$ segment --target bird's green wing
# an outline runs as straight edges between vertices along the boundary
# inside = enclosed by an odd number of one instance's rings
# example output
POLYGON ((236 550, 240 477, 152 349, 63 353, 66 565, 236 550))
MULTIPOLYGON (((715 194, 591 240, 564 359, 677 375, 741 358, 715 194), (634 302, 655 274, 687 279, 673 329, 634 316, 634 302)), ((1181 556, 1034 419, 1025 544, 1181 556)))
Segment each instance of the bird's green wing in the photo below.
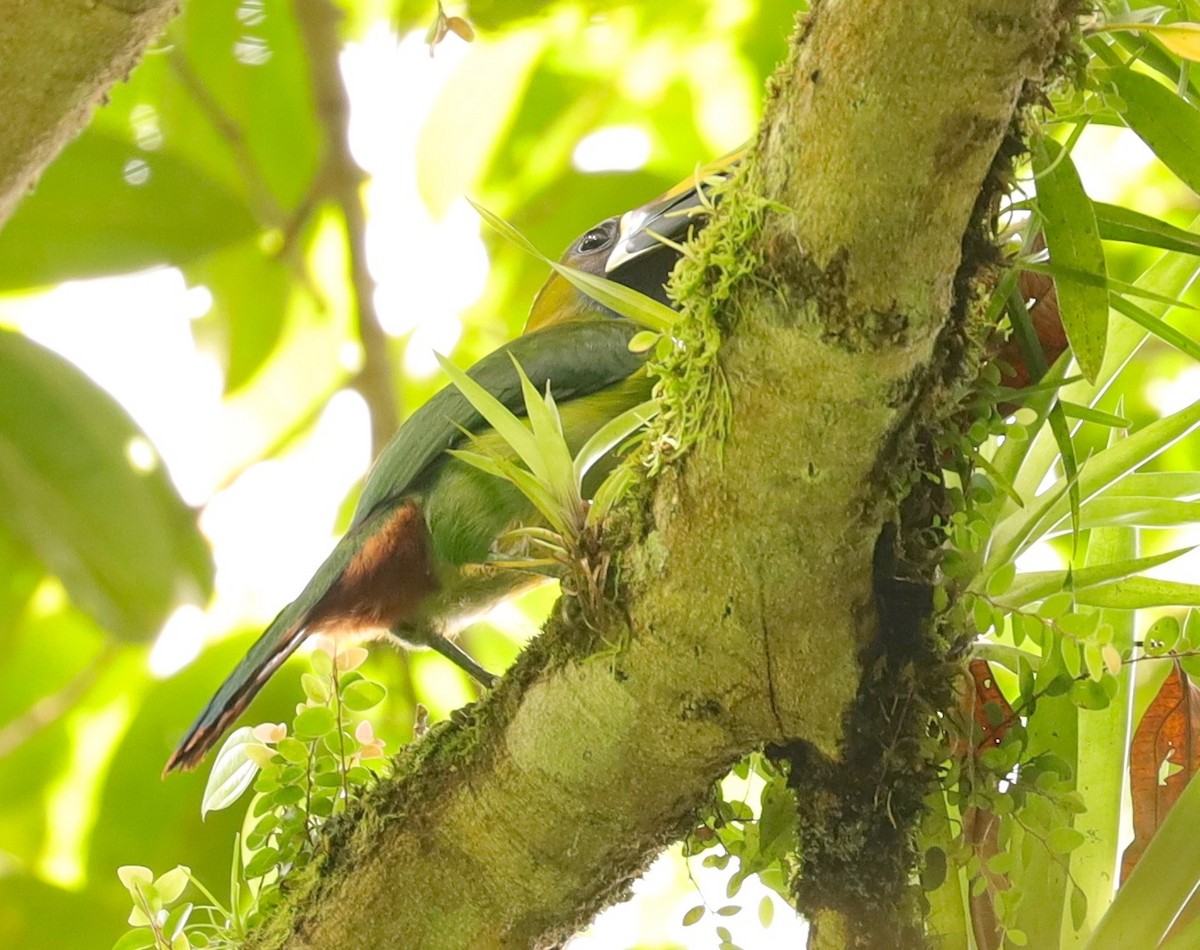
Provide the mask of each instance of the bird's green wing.
MULTIPOLYGON (((524 415, 524 402, 519 377, 513 364, 514 358, 539 392, 549 383, 556 402, 563 404, 598 391, 629 377, 645 364, 646 354, 630 352, 629 342, 642 328, 631 320, 612 317, 562 322, 516 339, 478 361, 467 374, 515 414, 524 415)), ((379 510, 412 492, 423 475, 446 450, 464 441, 464 431, 476 431, 485 425, 481 416, 456 387, 446 386, 414 413, 381 452, 368 474, 352 523, 351 533, 379 510)))

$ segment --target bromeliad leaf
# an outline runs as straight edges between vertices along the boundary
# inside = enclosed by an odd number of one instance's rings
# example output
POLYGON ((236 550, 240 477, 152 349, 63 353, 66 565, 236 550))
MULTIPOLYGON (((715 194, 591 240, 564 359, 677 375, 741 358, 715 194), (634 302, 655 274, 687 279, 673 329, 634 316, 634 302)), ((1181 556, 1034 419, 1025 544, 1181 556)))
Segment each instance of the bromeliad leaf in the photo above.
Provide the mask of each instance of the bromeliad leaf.
MULTIPOLYGON (((1159 454, 1200 424, 1200 401, 1178 412, 1150 424, 1091 457, 1080 471, 1078 480, 1080 499, 1086 501, 1159 454)), ((983 578, 997 566, 1013 560, 1035 540, 1042 537, 1068 513, 1063 497, 1070 485, 1066 478, 1061 478, 1026 509, 1016 512, 998 523, 989 547, 983 578)))
POLYGON ((560 263, 546 256, 512 225, 476 203, 470 202, 476 211, 503 236, 519 247, 538 258, 587 296, 622 316, 629 318, 654 331, 661 333, 669 332, 678 319, 678 313, 664 304, 621 284, 560 263))
POLYGON ((575 478, 580 481, 597 461, 656 416, 660 408, 660 403, 655 400, 649 400, 630 409, 611 420, 595 432, 580 449, 574 460, 575 478))
POLYGON ((1102 76, 1114 84, 1124 103, 1123 120, 1151 149, 1162 162, 1193 191, 1200 192, 1200 111, 1155 79, 1127 68, 1107 70, 1102 76))
POLYGON ((538 472, 540 459, 536 440, 531 430, 490 393, 440 354, 435 354, 440 365, 454 384, 489 424, 534 472, 538 472))
POLYGON ((1157 337, 1195 360, 1200 361, 1200 344, 1177 329, 1119 294, 1113 294, 1111 300, 1113 308, 1157 337))
POLYGON ((1103 202, 1092 202, 1101 239, 1127 243, 1131 243, 1200 256, 1200 235, 1196 234, 1140 212, 1103 202))
POLYGON ((1063 325, 1073 353, 1085 377, 1092 382, 1096 379, 1103 361, 1108 317, 1107 270, 1095 214, 1068 153, 1054 140, 1043 137, 1035 142, 1032 149, 1033 170, 1037 179, 1038 202, 1050 255, 1056 270, 1063 325), (1076 279, 1072 270, 1094 276, 1099 284, 1076 279))
POLYGON ((1200 606, 1200 585, 1141 577, 1131 577, 1126 579, 1093 586, 1075 594, 1078 605, 1131 610, 1155 607, 1200 606))
POLYGON ((1019 574, 1003 595, 995 599, 998 606, 1015 610, 1069 588, 1076 591, 1096 585, 1137 575, 1193 551, 1195 547, 1187 547, 1156 555, 1101 564, 1070 570, 1059 570, 1019 574))

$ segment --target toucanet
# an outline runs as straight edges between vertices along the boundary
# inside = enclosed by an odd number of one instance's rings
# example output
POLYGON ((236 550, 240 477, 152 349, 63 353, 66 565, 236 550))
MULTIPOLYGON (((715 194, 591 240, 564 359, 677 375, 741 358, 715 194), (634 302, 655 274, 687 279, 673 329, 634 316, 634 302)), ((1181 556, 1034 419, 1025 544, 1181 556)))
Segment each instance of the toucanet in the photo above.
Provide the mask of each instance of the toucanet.
MULTIPOLYGON (((529 573, 488 563, 495 539, 513 526, 537 522, 532 505, 512 486, 446 453, 470 436, 501 450, 500 440, 458 390, 448 385, 413 414, 384 448, 368 473, 349 529, 298 596, 280 612, 210 700, 167 763, 166 770, 193 768, 242 712, 265 682, 309 635, 381 631, 409 645, 433 649, 488 686, 494 678, 448 638, 461 624, 531 580, 529 573)), ((524 402, 515 359, 539 393, 549 386, 560 411, 566 441, 574 453, 607 421, 645 400, 651 392, 642 354, 631 352, 629 342, 641 328, 580 292, 558 273, 553 273, 536 297, 523 335, 478 361, 467 373, 513 413, 524 414, 524 402)), ((728 169, 729 161, 705 169, 649 204, 593 226, 567 249, 561 262, 595 275, 601 275, 667 303, 664 285, 687 240, 704 224, 705 192, 728 169)), ((590 474, 595 481, 605 474, 602 467, 590 474)))

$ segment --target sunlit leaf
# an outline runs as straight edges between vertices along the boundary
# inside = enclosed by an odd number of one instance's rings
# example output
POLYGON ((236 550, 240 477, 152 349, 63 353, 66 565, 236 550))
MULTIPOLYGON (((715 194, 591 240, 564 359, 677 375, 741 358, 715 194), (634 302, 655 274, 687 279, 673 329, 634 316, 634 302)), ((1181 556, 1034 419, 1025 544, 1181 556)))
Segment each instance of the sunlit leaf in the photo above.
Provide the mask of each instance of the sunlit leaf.
POLYGON ((1122 118, 1168 168, 1194 191, 1200 192, 1200 112, 1187 101, 1151 77, 1130 69, 1112 69, 1103 76, 1115 85, 1124 103, 1122 118))
POLYGON ((1200 235, 1172 225, 1167 222, 1133 210, 1102 202, 1092 202, 1101 239, 1132 243, 1190 254, 1200 254, 1200 235))
POLYGON ((657 332, 667 332, 678 320, 678 313, 670 307, 627 286, 554 261, 544 255, 518 231, 498 216, 472 202, 477 212, 494 228, 514 244, 547 263, 554 271, 586 295, 619 314, 657 332))
POLYGON ((1110 32, 1123 31, 1147 34, 1154 37, 1168 50, 1178 56, 1193 60, 1200 60, 1200 24, 1189 22, 1176 22, 1171 24, 1153 23, 1112 23, 1095 28, 1094 32, 1110 32))
POLYGON ((47 170, 34 194, 25 200, 0 233, 0 289, 38 286, 67 279, 130 272, 164 264, 180 265, 252 234, 258 227, 255 217, 240 199, 193 167, 188 158, 172 151, 140 152, 129 142, 99 131, 90 131, 68 146, 47 170))
POLYGON ((116 402, 67 361, 17 333, 0 331, 0 494, 0 527, 27 547, 64 583, 73 601, 115 635, 138 641, 156 634, 168 615, 183 599, 202 603, 211 589, 212 566, 207 544, 197 529, 195 513, 182 503, 148 440, 116 402))
POLYGON ((1042 137, 1036 140, 1032 146, 1033 168, 1037 179, 1038 205, 1052 265, 1056 270, 1056 283, 1063 325, 1073 353, 1085 377, 1094 381, 1102 364, 1107 333, 1108 301, 1103 285, 1107 280, 1107 268, 1094 212, 1069 154, 1054 140, 1042 137), (1075 271, 1094 275, 1102 281, 1102 286, 1080 282, 1071 275, 1075 271))
POLYGON ((258 743, 253 736, 253 727, 243 726, 233 731, 225 740, 215 758, 201 800, 201 815, 228 807, 238 800, 253 781, 259 770, 258 766, 247 754, 247 746, 258 743))

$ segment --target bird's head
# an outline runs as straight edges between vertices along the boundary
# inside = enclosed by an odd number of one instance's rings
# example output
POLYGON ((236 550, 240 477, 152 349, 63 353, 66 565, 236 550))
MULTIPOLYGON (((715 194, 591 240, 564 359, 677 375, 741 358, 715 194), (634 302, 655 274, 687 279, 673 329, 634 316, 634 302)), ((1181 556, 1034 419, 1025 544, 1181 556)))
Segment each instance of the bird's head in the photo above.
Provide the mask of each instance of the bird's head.
MULTIPOLYGON (((728 173, 737 158, 727 157, 687 179, 645 205, 602 221, 577 238, 560 258, 561 263, 597 276, 603 276, 636 290, 663 303, 670 304, 664 286, 681 254, 680 249, 707 221, 706 196, 715 182, 728 173)), ((557 273, 552 273, 534 300, 525 333, 572 319, 603 314, 612 316, 612 311, 583 294, 557 273)))

